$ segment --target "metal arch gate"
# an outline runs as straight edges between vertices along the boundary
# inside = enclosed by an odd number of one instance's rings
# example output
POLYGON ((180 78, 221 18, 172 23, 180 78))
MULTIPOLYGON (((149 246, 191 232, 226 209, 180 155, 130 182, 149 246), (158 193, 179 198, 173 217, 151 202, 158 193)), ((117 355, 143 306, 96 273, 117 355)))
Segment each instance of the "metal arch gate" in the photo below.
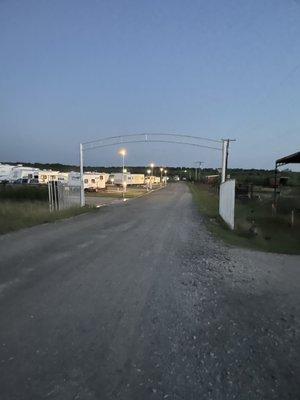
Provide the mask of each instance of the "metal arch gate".
POLYGON ((92 141, 80 143, 80 165, 81 187, 81 195, 80 193, 81 206, 85 205, 84 185, 83 166, 83 152, 89 150, 116 145, 134 143, 171 143, 187 145, 204 148, 215 150, 222 152, 222 173, 221 178, 222 184, 226 179, 226 172, 228 156, 228 151, 230 139, 214 139, 202 137, 180 134, 144 133, 138 134, 131 134, 109 137, 92 141), (208 143, 212 145, 206 145, 203 143, 208 143))

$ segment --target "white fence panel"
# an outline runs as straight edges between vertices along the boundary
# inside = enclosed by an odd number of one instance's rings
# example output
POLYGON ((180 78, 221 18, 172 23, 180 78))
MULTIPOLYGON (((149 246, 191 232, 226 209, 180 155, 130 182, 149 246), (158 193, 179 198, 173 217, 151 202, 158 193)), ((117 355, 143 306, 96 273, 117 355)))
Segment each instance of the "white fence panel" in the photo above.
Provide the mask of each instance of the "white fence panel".
POLYGON ((228 180, 220 185, 219 204, 219 213, 222 218, 228 225, 233 231, 234 227, 234 223, 235 205, 235 180, 228 180))

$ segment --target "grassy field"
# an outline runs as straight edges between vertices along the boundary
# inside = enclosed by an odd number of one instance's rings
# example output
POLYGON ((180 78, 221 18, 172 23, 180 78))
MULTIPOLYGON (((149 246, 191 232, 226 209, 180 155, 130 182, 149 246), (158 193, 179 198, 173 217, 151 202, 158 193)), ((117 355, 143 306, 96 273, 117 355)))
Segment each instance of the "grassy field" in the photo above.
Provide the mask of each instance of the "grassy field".
POLYGON ((0 200, 15 200, 20 201, 29 200, 48 201, 48 189, 47 185, 25 185, 17 184, 13 185, 9 184, 6 185, 0 184, 0 200))
POLYGON ((65 210, 57 211, 50 213, 48 203, 39 201, 24 201, 2 200, 0 203, 0 234, 2 234, 23 228, 49 222, 53 222, 57 220, 66 218, 94 210, 93 208, 72 208, 65 210))
POLYGON ((215 190, 211 190, 207 185, 202 185, 190 184, 191 191, 201 213, 204 217, 210 230, 216 235, 221 238, 226 242, 230 244, 271 252, 296 254, 300 254, 300 218, 299 214, 295 214, 295 222, 293 227, 291 227, 290 220, 291 218, 289 206, 289 199, 283 197, 279 203, 279 211, 276 216, 272 215, 271 199, 269 198, 260 201, 256 200, 245 202, 236 201, 236 216, 235 221, 236 227, 235 231, 231 231, 221 219, 218 214, 218 195, 215 190), (250 228, 254 223, 256 230, 256 234, 252 233, 250 228))
MULTIPOLYGON (((65 210, 50 213, 47 200, 48 196, 47 191, 47 187, 40 187, 17 185, 8 187, 0 186, 0 235, 9 232, 43 223, 53 222, 57 220, 66 218, 87 212, 95 211, 97 209, 92 206, 82 208, 76 207, 65 210)), ((118 199, 123 197, 122 191, 106 191, 86 193, 86 197, 99 198, 114 198, 118 199)), ((125 196, 127 198, 132 198, 140 196, 146 193, 146 189, 140 188, 127 189, 125 196)))

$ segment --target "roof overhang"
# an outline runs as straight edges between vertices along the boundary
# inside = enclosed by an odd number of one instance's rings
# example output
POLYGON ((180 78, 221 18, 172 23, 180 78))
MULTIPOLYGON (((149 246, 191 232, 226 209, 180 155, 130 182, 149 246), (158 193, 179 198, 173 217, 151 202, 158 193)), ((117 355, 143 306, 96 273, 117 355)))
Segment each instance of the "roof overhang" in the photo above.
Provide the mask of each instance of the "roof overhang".
POLYGON ((284 157, 277 160, 276 161, 276 167, 279 166, 294 163, 300 163, 300 151, 295 153, 294 153, 290 155, 284 157))

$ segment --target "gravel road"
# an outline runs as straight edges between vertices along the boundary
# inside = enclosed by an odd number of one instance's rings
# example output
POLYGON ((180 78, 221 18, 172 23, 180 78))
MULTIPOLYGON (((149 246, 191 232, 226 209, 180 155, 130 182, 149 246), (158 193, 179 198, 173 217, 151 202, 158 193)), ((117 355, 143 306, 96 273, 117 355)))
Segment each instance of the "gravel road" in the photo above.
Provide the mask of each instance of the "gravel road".
POLYGON ((0 237, 0 400, 34 400, 39 399, 78 400, 103 400, 110 399, 133 400, 164 399, 175 400, 236 399, 241 400, 300 399, 299 317, 300 313, 300 257, 260 253, 226 246, 209 234, 197 212, 187 185, 178 183, 141 198, 103 208, 97 213, 88 214, 52 224, 46 224, 0 237))

